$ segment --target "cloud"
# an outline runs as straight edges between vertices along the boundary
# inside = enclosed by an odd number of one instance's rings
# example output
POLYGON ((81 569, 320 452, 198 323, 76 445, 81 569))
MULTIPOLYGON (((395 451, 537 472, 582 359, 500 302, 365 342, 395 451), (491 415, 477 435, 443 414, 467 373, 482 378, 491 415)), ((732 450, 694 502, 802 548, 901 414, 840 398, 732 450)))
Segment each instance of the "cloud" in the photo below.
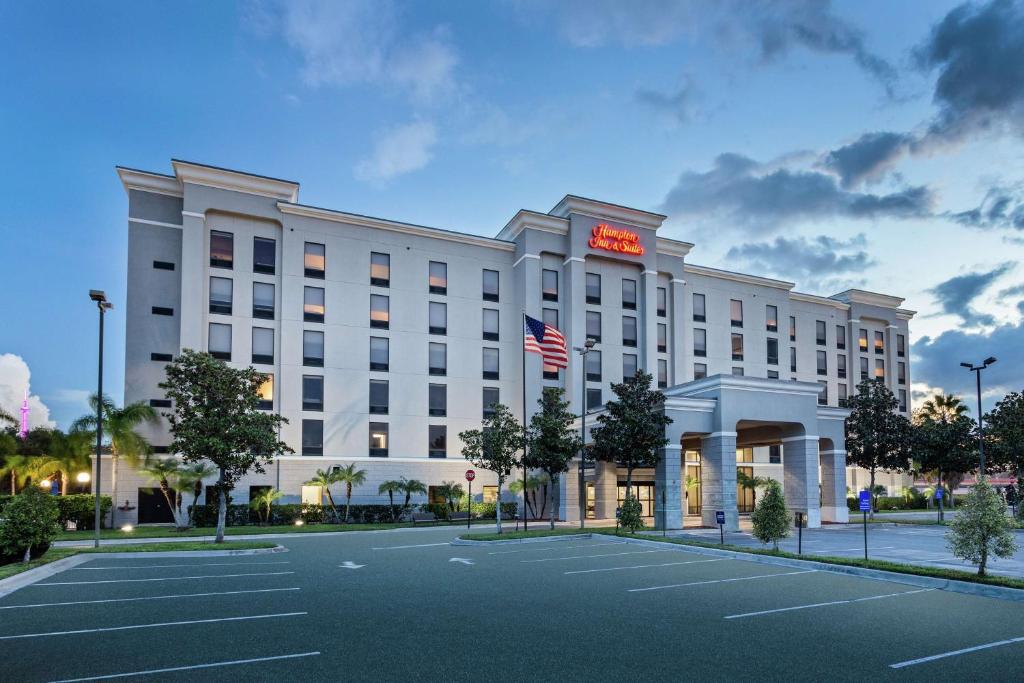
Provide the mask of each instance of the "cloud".
POLYGON ((674 92, 668 93, 650 89, 638 89, 635 94, 638 101, 657 111, 667 114, 680 123, 688 123, 695 117, 697 110, 695 103, 697 92, 692 80, 688 78, 680 88, 674 92))
POLYGON ((662 210, 679 217, 709 217, 723 219, 748 227, 771 227, 781 222, 841 217, 855 219, 898 218, 912 218, 930 215, 933 198, 930 190, 922 185, 887 194, 860 193, 842 190, 831 174, 760 163, 741 154, 727 153, 717 157, 711 170, 705 172, 685 171, 663 201, 662 210))
POLYGON ((426 166, 432 158, 432 150, 437 140, 437 133, 434 125, 427 122, 415 122, 391 128, 378 136, 371 155, 357 164, 354 170, 356 179, 373 182, 384 182, 426 166))
POLYGON ((838 239, 825 235, 810 238, 800 237, 794 238, 778 237, 773 241, 741 244, 730 248, 726 256, 730 262, 741 261, 756 272, 765 272, 798 279, 802 282, 813 287, 836 282, 839 276, 854 274, 860 275, 875 263, 866 251, 867 241, 863 233, 846 240, 838 239))
POLYGON ((1012 297, 1024 296, 1024 284, 1019 284, 1000 290, 998 293, 998 299, 1003 300, 1012 297))
POLYGON ((982 229, 1001 228, 1007 228, 1024 231, 1024 196, 1021 186, 1012 188, 998 187, 989 188, 979 207, 961 212, 948 212, 944 215, 957 223, 969 227, 982 229))
POLYGON ((0 407, 10 414, 20 419, 20 410, 27 391, 30 412, 29 413, 29 424, 31 428, 40 427, 52 428, 56 426, 55 422, 50 419, 50 411, 38 395, 31 394, 31 388, 30 383, 31 373, 27 364, 22 357, 9 353, 0 354, 0 407))
POLYGON ((856 141, 831 151, 821 160, 819 167, 834 173, 840 178, 840 185, 845 189, 851 189, 865 182, 876 182, 912 148, 914 137, 908 134, 892 132, 872 132, 861 135, 856 141))
POLYGON ((986 326, 995 324, 995 318, 990 314, 976 311, 971 304, 979 296, 996 280, 1014 267, 1013 263, 1004 263, 989 271, 968 273, 948 279, 928 290, 937 300, 943 313, 958 316, 966 326, 986 326))
POLYGON ((966 332, 958 329, 946 331, 935 337, 924 337, 912 345, 912 371, 915 384, 920 381, 932 387, 940 387, 946 391, 973 396, 975 391, 975 375, 959 366, 960 362, 977 362, 990 356, 996 357, 999 361, 984 373, 983 380, 987 395, 1000 395, 1010 391, 1020 391, 1024 384, 1024 320, 1015 324, 1003 325, 986 332, 966 332))

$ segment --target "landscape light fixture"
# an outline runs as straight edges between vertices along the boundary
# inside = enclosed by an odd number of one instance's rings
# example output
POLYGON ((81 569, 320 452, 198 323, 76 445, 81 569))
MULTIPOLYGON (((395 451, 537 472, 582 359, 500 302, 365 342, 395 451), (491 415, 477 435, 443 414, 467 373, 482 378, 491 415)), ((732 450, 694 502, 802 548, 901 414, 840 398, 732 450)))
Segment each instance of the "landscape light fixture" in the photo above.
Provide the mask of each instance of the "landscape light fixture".
POLYGON ((983 424, 983 418, 981 398, 981 371, 993 364, 998 360, 994 357, 990 356, 983 360, 981 364, 976 366, 968 362, 960 362, 961 366, 975 373, 976 377, 977 411, 979 443, 979 479, 985 475, 984 437, 983 424))
POLYGON ((91 481, 91 476, 89 472, 84 471, 77 474, 76 479, 78 483, 87 483, 91 481))

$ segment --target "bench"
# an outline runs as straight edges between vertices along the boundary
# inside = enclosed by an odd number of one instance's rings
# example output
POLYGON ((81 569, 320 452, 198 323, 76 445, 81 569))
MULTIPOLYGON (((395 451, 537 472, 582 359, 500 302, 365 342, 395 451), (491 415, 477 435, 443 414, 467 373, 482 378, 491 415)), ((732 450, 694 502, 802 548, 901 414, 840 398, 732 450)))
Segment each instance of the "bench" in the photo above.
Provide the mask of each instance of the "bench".
POLYGON ((452 512, 449 516, 449 521, 453 522, 457 522, 461 521, 464 522, 470 520, 470 512, 452 512))
POLYGON ((418 523, 430 523, 437 524, 437 516, 432 512, 423 512, 421 513, 412 513, 412 521, 414 525, 418 523))

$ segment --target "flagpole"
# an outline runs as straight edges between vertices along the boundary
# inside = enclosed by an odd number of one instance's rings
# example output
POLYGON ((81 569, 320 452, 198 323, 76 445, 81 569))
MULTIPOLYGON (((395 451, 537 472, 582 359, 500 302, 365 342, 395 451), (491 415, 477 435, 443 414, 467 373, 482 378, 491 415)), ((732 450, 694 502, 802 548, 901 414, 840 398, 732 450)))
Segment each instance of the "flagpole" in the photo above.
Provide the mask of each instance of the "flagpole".
POLYGON ((527 470, 526 459, 527 453, 526 430, 527 420, 526 377, 526 349, 525 347, 526 339, 525 335, 527 327, 526 322, 526 314, 524 309, 523 313, 522 324, 523 333, 522 338, 522 385, 524 441, 523 444, 523 513, 524 531, 528 531, 527 496, 527 470))

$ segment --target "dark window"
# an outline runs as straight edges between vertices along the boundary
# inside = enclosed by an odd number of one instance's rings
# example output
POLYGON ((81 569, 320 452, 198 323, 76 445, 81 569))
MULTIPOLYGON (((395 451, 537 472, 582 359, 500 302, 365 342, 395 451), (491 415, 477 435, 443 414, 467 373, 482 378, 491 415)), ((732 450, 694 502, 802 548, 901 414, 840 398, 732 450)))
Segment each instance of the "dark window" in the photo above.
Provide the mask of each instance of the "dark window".
POLYGON ((731 333, 731 348, 732 360, 738 361, 742 361, 744 357, 743 339, 743 335, 738 333, 731 333))
POLYGON ((706 322, 705 295, 703 294, 693 293, 693 320, 697 322, 706 322))
POLYGON ((905 362, 897 362, 897 382, 900 384, 906 384, 906 366, 905 362))
POLYGON ((816 370, 818 375, 827 375, 827 351, 816 351, 816 370))
POLYGON ((269 283, 253 282, 253 308, 252 315, 254 318, 274 320, 275 315, 275 298, 274 285, 269 283))
POLYGON ((633 377, 636 373, 638 368, 638 362, 637 355, 633 354, 623 354, 623 380, 633 377))
POLYGON ((825 321, 818 320, 815 325, 816 339, 816 344, 823 346, 827 344, 826 335, 826 325, 825 321))
POLYGON ((482 417, 486 419, 494 414, 494 405, 498 404, 500 395, 498 388, 490 387, 483 387, 482 392, 482 417))
POLYGON ((557 271, 548 269, 542 269, 542 299, 548 301, 558 301, 558 275, 557 271))
POLYGON ((796 374, 797 370, 797 355, 795 347, 790 347, 790 371, 796 374))
POLYGON ((389 342, 388 338, 374 337, 370 337, 370 370, 377 371, 389 371, 389 342))
POLYGON ((447 264, 442 262, 429 261, 429 268, 428 281, 430 293, 439 294, 443 295, 447 293, 447 264))
POLYGON ((845 354, 837 354, 836 356, 837 366, 837 376, 840 378, 847 378, 847 358, 845 354))
POLYGON ((768 365, 778 365, 779 357, 778 352, 779 350, 777 338, 768 338, 766 342, 766 361, 768 365))
POLYGON ((370 294, 370 326, 374 328, 385 329, 389 328, 390 315, 389 314, 389 297, 382 295, 370 294))
POLYGON ((324 407, 324 378, 321 376, 304 375, 302 379, 302 409, 308 411, 323 411, 324 407))
POLYGON ((323 244, 306 242, 304 246, 304 273, 306 277, 320 279, 324 279, 325 275, 325 245, 323 244))
POLYGON ((767 378, 770 379, 779 379, 779 372, 776 370, 768 370, 767 373, 767 378))
POLYGON ((836 345, 838 349, 846 349, 846 331, 844 325, 835 325, 836 337, 836 345))
POLYGON ((597 342, 601 342, 601 313, 594 311, 586 311, 586 337, 597 342))
POLYGON ((446 426, 442 425, 428 425, 428 454, 430 458, 445 458, 447 455, 446 431, 446 426))
POLYGON ((790 341, 796 341, 797 331, 796 318, 790 315, 789 322, 789 333, 790 341))
POLYGON ((163 307, 153 306, 151 310, 152 314, 156 315, 169 316, 173 316, 174 312, 172 307, 163 307))
POLYGON ((495 348, 484 348, 482 351, 482 375, 483 379, 499 379, 499 350, 495 348))
POLYGON ((320 331, 315 331, 305 330, 303 333, 303 365, 314 367, 322 367, 324 364, 324 333, 320 331))
POLYGON ((495 302, 499 301, 499 271, 484 269, 482 277, 482 298, 486 301, 490 301, 495 302))
POLYGON ((430 342, 428 348, 428 354, 429 374, 436 376, 445 376, 447 367, 446 358, 446 345, 442 343, 438 343, 430 342))
POLYGON ((211 277, 209 281, 209 312, 219 314, 230 315, 232 312, 233 287, 231 278, 211 277))
POLYGON ((429 302, 428 318, 429 317, 428 323, 429 333, 437 335, 445 335, 447 330, 447 317, 446 304, 441 302, 429 302))
POLYGON ((868 337, 867 330, 863 328, 860 328, 859 331, 858 343, 859 351, 864 352, 868 352, 868 337))
POLYGON ((828 385, 827 381, 819 380, 820 389, 817 402, 820 405, 828 405, 828 385))
POLYGON ((781 459, 782 457, 781 446, 776 444, 777 445, 769 445, 769 464, 781 464, 782 460, 781 459))
POLYGON ((390 255, 385 253, 371 252, 370 257, 370 284, 374 286, 383 287, 389 287, 390 279, 390 255))
POLYGON ((389 388, 387 380, 377 380, 371 379, 369 382, 369 412, 372 414, 387 414, 389 409, 389 388))
POLYGON ((304 419, 302 422, 302 438, 301 453, 305 456, 323 456, 323 420, 304 419))
POLYGON ((151 361, 172 362, 173 358, 172 354, 162 353, 151 353, 151 361))
POLYGON ((369 457, 387 457, 389 444, 389 426, 387 423, 375 422, 369 422, 369 457))
POLYGON ((694 379, 696 380, 703 379, 707 377, 707 365, 703 363, 694 363, 694 379))
POLYGON ((274 364, 274 330, 269 328, 264 328, 254 327, 252 330, 252 362, 259 364, 274 364))
POLYGON ((776 332, 778 328, 778 308, 774 305, 766 305, 766 329, 770 332, 776 332))
POLYGON ((229 361, 231 360, 232 335, 231 325, 216 323, 210 323, 208 335, 208 350, 211 355, 216 358, 229 361))
POLYGON ((897 357, 905 357, 906 353, 906 340, 905 336, 901 334, 897 334, 897 357))
POLYGON ((859 365, 860 365, 860 379, 861 381, 865 380, 869 378, 869 365, 867 357, 861 357, 859 365))
POLYGON ((545 324, 558 329, 559 325, 559 314, 557 309, 545 308, 542 311, 542 322, 545 324))
POLYGON ((275 274, 276 254, 276 245, 275 240, 266 238, 254 237, 253 264, 253 271, 258 273, 275 274))
POLYGON ((175 263, 163 261, 153 260, 153 268, 172 271, 175 270, 175 263))
POLYGON ((602 382, 601 352, 592 350, 585 355, 585 365, 586 381, 597 382, 602 382))
POLYGON ((495 309, 483 309, 482 314, 482 339, 489 341, 499 341, 499 311, 495 309))
POLYGON ((668 384, 668 370, 667 361, 663 359, 659 359, 657 363, 658 374, 657 378, 658 388, 667 388, 668 384))
POLYGON ((657 326, 657 351, 660 353, 667 353, 667 325, 660 322, 657 326))
POLYGON ((325 289, 318 287, 307 287, 304 287, 304 302, 303 317, 305 322, 311 322, 320 323, 324 322, 325 314, 325 289))
POLYGON ((159 408, 171 408, 172 404, 171 400, 167 399, 150 399, 149 403, 150 407, 159 408))
POLYGON ((586 388, 586 408, 588 411, 601 408, 603 404, 602 399, 602 392, 600 388, 586 388))
POLYGON ((732 327, 743 328, 743 308, 741 300, 730 300, 730 315, 731 323, 732 327))
POLYGON ((430 416, 435 416, 444 417, 447 413, 447 387, 443 384, 429 384, 428 391, 428 411, 430 416))
POLYGON ((233 236, 231 233, 216 231, 211 231, 210 236, 210 266, 229 269, 233 268, 233 236))
POLYGON ((700 357, 706 357, 707 353, 706 336, 706 329, 696 328, 693 330, 694 346, 694 355, 700 357))
POLYGON ((637 347, 637 318, 630 316, 623 316, 622 321, 622 345, 628 347, 637 347))
POLYGON ((907 394, 906 390, 900 389, 898 391, 898 403, 900 412, 907 412, 907 394))
POLYGON ((837 386, 837 391, 838 405, 841 407, 845 407, 847 403, 848 398, 847 389, 847 385, 844 383, 839 383, 837 386))
POLYGON ((622 308, 629 310, 636 310, 637 306, 637 288, 635 280, 623 278, 622 283, 622 308))
POLYGON ((656 289, 657 303, 657 307, 656 309, 658 317, 667 317, 667 292, 666 288, 659 287, 656 289))
POLYGON ((592 273, 586 273, 586 303, 591 304, 601 304, 601 278, 600 274, 592 273))
POLYGON ((731 374, 735 376, 744 376, 744 371, 743 367, 739 366, 735 366, 731 368, 733 369, 731 374))

